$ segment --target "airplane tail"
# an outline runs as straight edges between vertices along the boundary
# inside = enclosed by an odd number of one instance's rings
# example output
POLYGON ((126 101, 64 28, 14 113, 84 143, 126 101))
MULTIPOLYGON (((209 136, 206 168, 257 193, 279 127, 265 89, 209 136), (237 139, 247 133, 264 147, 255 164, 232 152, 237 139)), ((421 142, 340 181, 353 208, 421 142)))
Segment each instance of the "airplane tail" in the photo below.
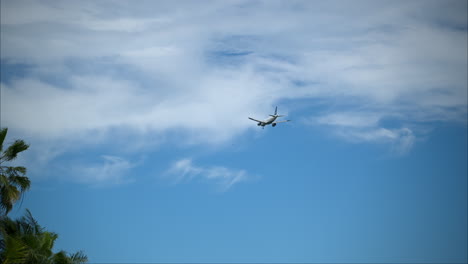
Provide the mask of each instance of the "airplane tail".
POLYGON ((277 107, 276 105, 274 115, 270 115, 270 116, 275 117, 282 117, 285 115, 278 115, 277 112, 277 107))

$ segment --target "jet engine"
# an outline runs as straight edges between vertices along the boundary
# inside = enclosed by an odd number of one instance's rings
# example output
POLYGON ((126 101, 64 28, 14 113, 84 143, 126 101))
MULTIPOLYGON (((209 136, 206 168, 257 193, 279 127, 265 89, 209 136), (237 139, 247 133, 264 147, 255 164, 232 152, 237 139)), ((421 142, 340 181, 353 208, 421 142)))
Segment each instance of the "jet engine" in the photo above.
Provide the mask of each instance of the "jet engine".
POLYGON ((277 124, 276 123, 272 123, 272 127, 275 127, 277 124))
POLYGON ((260 126, 263 124, 259 122, 257 125, 260 126))

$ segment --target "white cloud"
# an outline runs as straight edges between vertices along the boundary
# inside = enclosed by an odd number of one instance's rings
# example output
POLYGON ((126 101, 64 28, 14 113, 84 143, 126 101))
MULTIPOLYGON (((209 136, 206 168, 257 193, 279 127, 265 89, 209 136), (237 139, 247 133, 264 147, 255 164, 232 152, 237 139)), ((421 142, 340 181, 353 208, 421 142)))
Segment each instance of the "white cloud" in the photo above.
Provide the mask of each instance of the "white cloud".
POLYGON ((125 159, 120 157, 104 155, 100 158, 102 158, 103 162, 96 164, 87 164, 83 166, 73 166, 73 170, 72 173, 75 181, 84 183, 88 184, 97 185, 118 184, 127 183, 134 180, 128 176, 129 171, 137 165, 132 163, 125 159))
POLYGON ((187 2, 142 2, 137 5, 130 1, 109 2, 83 1, 79 3, 47 1, 1 1, 1 59, 10 64, 19 62, 34 66, 27 75, 2 83, 2 125, 28 132, 42 138, 86 138, 116 130, 130 131, 142 138, 156 134, 161 137, 179 130, 185 143, 225 143, 253 125, 245 118, 250 115, 261 116, 270 111, 274 104, 283 99, 301 99, 328 100, 334 103, 317 122, 340 134, 341 127, 351 127, 363 134, 354 137, 384 139, 385 130, 398 134, 407 125, 401 125, 397 130, 381 127, 379 122, 384 117, 399 115, 407 123, 431 121, 466 121, 467 97, 467 65, 466 2, 421 1, 377 3, 370 1, 348 3, 299 1, 295 2, 208 1, 203 4, 187 2), (349 111, 352 116, 342 114, 349 111))
POLYGON ((305 123, 316 126, 319 125, 331 128, 335 135, 347 141, 355 143, 360 143, 364 142, 369 143, 386 144, 390 144, 392 151, 396 154, 406 154, 412 147, 416 138, 413 131, 409 127, 393 128, 386 128, 381 124, 382 120, 390 118, 399 119, 403 119, 403 117, 394 113, 389 114, 384 112, 373 112, 363 111, 361 112, 338 112, 330 114, 326 114, 315 118, 306 120, 305 123))
POLYGON ((145 102, 145 98, 138 96, 138 90, 123 81, 117 81, 106 78, 72 78, 73 89, 65 89, 33 79, 25 79, 15 82, 11 85, 1 85, 2 95, 9 100, 2 100, 2 111, 13 114, 3 114, 3 120, 6 125, 32 132, 39 136, 66 137, 95 129, 104 129, 131 121, 145 102))
POLYGON ((358 129, 344 130, 339 130, 337 134, 347 140, 354 142, 361 142, 384 143, 390 143, 392 146, 392 151, 397 154, 404 154, 408 152, 414 144, 415 138, 413 131, 405 127, 397 129, 376 128, 358 129))
POLYGON ((166 176, 170 177, 177 183, 189 182, 190 181, 200 179, 210 182, 214 182, 217 186, 220 191, 226 191, 232 187, 233 185, 246 180, 252 177, 244 170, 235 170, 224 167, 218 166, 204 167, 200 167, 193 164, 192 159, 186 158, 188 159, 182 159, 175 162, 172 165, 165 173, 166 176))
POLYGON ((317 119, 317 123, 320 124, 331 125, 335 126, 356 127, 367 127, 376 126, 381 118, 381 115, 377 113, 361 112, 337 112, 327 115, 321 116, 317 119))

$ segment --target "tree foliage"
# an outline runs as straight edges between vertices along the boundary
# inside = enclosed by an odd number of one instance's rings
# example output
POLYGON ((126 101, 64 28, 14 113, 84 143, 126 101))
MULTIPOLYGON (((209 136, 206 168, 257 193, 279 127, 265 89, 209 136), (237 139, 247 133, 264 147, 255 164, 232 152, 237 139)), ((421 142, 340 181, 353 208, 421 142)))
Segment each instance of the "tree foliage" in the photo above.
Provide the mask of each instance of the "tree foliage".
POLYGON ((26 168, 21 166, 7 166, 3 163, 12 161, 17 158, 19 153, 28 149, 29 145, 22 140, 15 140, 9 147, 4 150, 4 142, 8 129, 0 129, 0 263, 6 264, 27 263, 50 264, 64 264, 87 263, 87 256, 81 251, 71 254, 64 251, 60 251, 56 253, 52 251, 58 235, 55 233, 47 231, 34 219, 30 211, 26 209, 26 214, 22 217, 16 220, 10 219, 7 215, 11 210, 14 205, 30 187, 30 181, 26 176, 26 168))
POLYGON ((53 253, 53 248, 58 235, 55 233, 47 231, 34 219, 30 211, 26 209, 26 215, 15 221, 4 215, 0 220, 0 232, 1 236, 0 251, 0 259, 4 264, 15 263, 27 263, 50 264, 75 264, 87 262, 87 257, 80 251, 73 254, 69 254, 64 251, 60 251, 57 253, 53 253))
POLYGON ((4 142, 8 129, 6 128, 0 130, 0 214, 5 215, 9 213, 13 207, 14 204, 19 200, 26 190, 30 189, 30 180, 25 176, 26 172, 26 168, 21 166, 5 166, 4 163, 14 160, 20 152, 27 150, 29 146, 22 140, 15 140, 9 147, 4 150, 4 142))

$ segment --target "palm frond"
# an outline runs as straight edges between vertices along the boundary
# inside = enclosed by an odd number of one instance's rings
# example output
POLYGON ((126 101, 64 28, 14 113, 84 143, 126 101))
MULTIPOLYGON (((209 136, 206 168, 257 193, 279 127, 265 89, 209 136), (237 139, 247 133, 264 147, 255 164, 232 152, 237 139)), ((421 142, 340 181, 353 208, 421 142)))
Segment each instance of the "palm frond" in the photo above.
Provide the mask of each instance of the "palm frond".
POLYGON ((0 166, 1 171, 9 176, 23 176, 25 175, 27 170, 25 167, 19 166, 14 167, 12 166, 0 166))
POLYGON ((15 140, 15 142, 7 148, 4 152, 2 157, 1 158, 7 161, 10 161, 16 158, 18 154, 19 153, 23 151, 28 149, 30 147, 22 140, 15 140))
POLYGON ((8 235, 14 235, 18 233, 17 225, 16 221, 15 221, 10 218, 6 216, 2 216, 1 218, 0 216, 0 231, 2 236, 5 237, 8 235))
POLYGON ((80 264, 88 262, 88 258, 87 257, 82 251, 79 251, 75 253, 70 255, 70 257, 72 261, 72 263, 76 264, 80 264))
POLYGON ((0 130, 0 211, 1 215, 5 215, 9 213, 16 202, 17 202, 24 192, 30 188, 30 180, 25 176, 27 169, 22 166, 2 166, 2 162, 14 160, 20 152, 27 150, 30 146, 22 140, 17 140, 3 151, 4 147, 4 142, 8 131, 7 127, 0 130))
POLYGON ((52 250, 54 246, 55 242, 55 241, 58 237, 59 236, 55 233, 46 231, 42 233, 41 232, 40 239, 40 249, 39 247, 40 252, 44 255, 49 256, 53 255, 52 250))
POLYGON ((21 193, 22 193, 30 188, 30 185, 31 183, 28 177, 22 176, 13 176, 9 177, 9 183, 14 186, 19 187, 21 193))
POLYGON ((55 254, 54 255, 52 258, 53 263, 58 264, 71 264, 72 262, 65 251, 62 250, 55 254))
POLYGON ((5 212, 6 215, 12 209, 13 205, 13 203, 17 201, 20 197, 21 193, 20 192, 15 186, 11 185, 4 185, 6 186, 1 186, 0 191, 0 211, 5 212))
POLYGON ((26 209, 26 213, 25 216, 21 217, 20 221, 24 224, 25 227, 29 227, 27 228, 30 229, 31 233, 36 234, 43 232, 43 228, 39 225, 37 221, 32 215, 32 214, 29 209, 26 209))
POLYGON ((4 150, 3 149, 3 143, 7 133, 8 129, 9 128, 4 128, 0 130, 0 151, 4 150))
POLYGON ((2 255, 3 261, 4 264, 13 263, 25 263, 28 255, 28 249, 26 245, 19 238, 10 236, 5 237, 5 250, 2 255))
POLYGON ((13 208, 13 204, 17 202, 24 192, 30 188, 31 183, 28 177, 24 176, 19 176, 27 171, 24 167, 7 167, 3 166, 2 169, 3 169, 0 173, 0 212, 7 214, 13 208))
POLYGON ((71 254, 61 250, 57 253, 52 252, 55 242, 58 237, 56 233, 50 232, 41 227, 27 208, 25 215, 18 219, 12 220, 6 216, 0 216, 0 240, 4 245, 0 250, 0 262, 5 263, 43 263, 66 264, 79 264, 88 262, 87 256, 81 251, 71 254))
POLYGON ((13 170, 19 174, 24 176, 25 175, 27 171, 26 167, 20 166, 15 166, 17 167, 13 167, 13 170))
POLYGON ((9 182, 8 177, 4 174, 0 174, 0 187, 2 187, 8 184, 9 184, 9 182))

